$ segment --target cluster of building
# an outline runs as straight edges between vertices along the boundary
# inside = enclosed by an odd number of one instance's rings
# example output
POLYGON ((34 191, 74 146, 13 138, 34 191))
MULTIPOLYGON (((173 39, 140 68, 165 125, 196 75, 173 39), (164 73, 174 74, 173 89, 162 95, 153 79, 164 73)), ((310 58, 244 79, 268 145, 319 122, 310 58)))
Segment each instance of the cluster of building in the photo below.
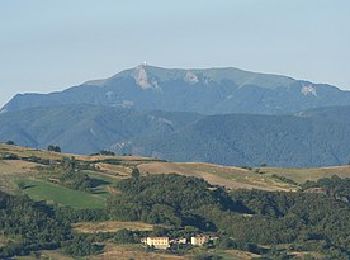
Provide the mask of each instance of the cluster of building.
POLYGON ((184 237, 176 238, 172 238, 164 236, 165 237, 145 237, 141 239, 141 243, 146 246, 153 247, 156 249, 160 250, 164 250, 168 249, 171 245, 187 245, 198 246, 202 246, 208 243, 211 243, 215 245, 218 239, 218 237, 214 236, 203 235, 200 235, 196 236, 192 236, 189 238, 184 237))

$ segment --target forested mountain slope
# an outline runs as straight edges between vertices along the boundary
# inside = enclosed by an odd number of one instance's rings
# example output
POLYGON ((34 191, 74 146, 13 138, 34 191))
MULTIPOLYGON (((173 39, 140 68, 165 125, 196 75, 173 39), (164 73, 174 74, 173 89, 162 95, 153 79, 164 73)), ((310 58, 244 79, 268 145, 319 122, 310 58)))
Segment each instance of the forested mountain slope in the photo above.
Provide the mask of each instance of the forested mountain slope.
POLYGON ((350 160, 350 106, 310 110, 291 115, 263 115, 241 114, 213 115, 207 116, 190 113, 168 113, 159 111, 147 112, 141 112, 131 109, 113 108, 102 106, 80 105, 69 105, 65 106, 46 108, 36 108, 0 114, 0 141, 12 140, 21 145, 36 147, 46 147, 51 144, 58 145, 65 151, 81 153, 90 153, 105 149, 112 150, 121 153, 128 153, 151 156, 178 161, 203 161, 231 165, 256 165, 265 164, 273 166, 317 166, 347 164, 350 160))

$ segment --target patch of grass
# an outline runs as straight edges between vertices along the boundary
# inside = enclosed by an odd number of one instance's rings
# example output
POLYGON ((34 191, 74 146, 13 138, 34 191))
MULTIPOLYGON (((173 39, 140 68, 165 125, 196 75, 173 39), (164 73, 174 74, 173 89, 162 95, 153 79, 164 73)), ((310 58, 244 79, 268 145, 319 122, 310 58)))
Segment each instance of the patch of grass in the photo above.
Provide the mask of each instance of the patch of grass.
POLYGON ((105 207, 105 198, 96 194, 92 194, 76 190, 73 190, 59 185, 48 183, 44 181, 40 180, 25 180, 21 180, 28 188, 22 190, 27 194, 33 199, 38 201, 43 200, 60 204, 66 206, 77 208, 101 208, 105 207))
POLYGON ((111 190, 115 190, 116 189, 111 189, 112 186, 116 185, 119 180, 116 179, 107 175, 103 175, 100 173, 92 171, 83 171, 86 173, 92 178, 96 180, 101 182, 101 184, 97 186, 94 190, 94 193, 99 195, 99 196, 104 198, 107 199, 111 192, 111 190))

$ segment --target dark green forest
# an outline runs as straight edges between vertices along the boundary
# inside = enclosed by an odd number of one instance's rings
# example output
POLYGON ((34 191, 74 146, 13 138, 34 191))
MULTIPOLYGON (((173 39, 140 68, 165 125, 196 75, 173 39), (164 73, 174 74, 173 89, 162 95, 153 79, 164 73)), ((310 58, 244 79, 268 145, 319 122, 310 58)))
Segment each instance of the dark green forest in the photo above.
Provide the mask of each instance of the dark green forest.
POLYGON ((43 202, 34 202, 26 196, 19 195, 15 196, 0 192, 0 235, 9 238, 9 242, 4 246, 0 246, 0 258, 18 255, 27 255, 31 252, 41 250, 53 250, 61 248, 68 254, 77 255, 89 255, 101 252, 101 248, 95 245, 84 236, 78 236, 74 235, 71 229, 71 223, 80 219, 97 219, 89 216, 94 216, 91 210, 87 211, 82 211, 73 213, 70 209, 60 209, 50 206, 43 202))
POLYGON ((99 242, 110 239, 117 243, 137 243, 145 233, 129 232, 125 231, 102 235, 79 235, 72 232, 71 223, 82 221, 100 221, 107 220, 140 221, 151 223, 163 224, 165 228, 160 228, 152 233, 156 235, 185 234, 196 232, 209 232, 219 234, 218 248, 246 250, 269 257, 284 254, 290 250, 319 252, 334 259, 348 259, 350 255, 350 205, 347 200, 350 194, 350 179, 341 179, 335 176, 329 179, 322 179, 316 182, 305 183, 303 189, 322 186, 326 192, 321 194, 302 192, 295 193, 269 192, 254 190, 239 190, 229 193, 221 187, 214 186, 201 179, 176 175, 155 175, 141 176, 136 169, 132 178, 119 181, 115 186, 121 193, 110 195, 106 209, 76 209, 61 207, 31 200, 26 196, 0 193, 0 235, 14 240, 0 247, 0 257, 28 254, 33 251, 61 249, 68 255, 88 255, 100 253, 103 247, 99 242))

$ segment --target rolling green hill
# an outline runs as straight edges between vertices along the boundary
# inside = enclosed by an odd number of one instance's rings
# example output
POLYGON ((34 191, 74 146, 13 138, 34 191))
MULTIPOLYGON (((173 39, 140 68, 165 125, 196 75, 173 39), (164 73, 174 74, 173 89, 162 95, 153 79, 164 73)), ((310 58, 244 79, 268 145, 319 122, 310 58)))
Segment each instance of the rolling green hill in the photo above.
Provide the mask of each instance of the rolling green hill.
POLYGON ((83 257, 87 259, 102 259, 107 255, 113 258, 134 257, 140 258, 159 257, 166 259, 191 259, 208 252, 212 255, 238 258, 255 256, 273 259, 282 255, 291 256, 344 259, 349 256, 349 230, 350 166, 304 169, 231 167, 201 163, 178 163, 131 156, 84 156, 39 150, 11 145, 0 144, 0 211, 1 215, 0 258, 24 256, 18 259, 34 259, 39 255, 61 259, 83 257), (203 235, 218 236, 217 243, 202 247, 176 246, 165 251, 146 250, 140 245, 141 238, 148 236, 167 236, 171 238, 185 237, 189 239, 192 235, 203 235), (79 176, 85 176, 85 180, 94 185, 89 190, 80 184, 75 186, 69 185, 79 176), (5 180, 10 188, 4 187, 5 180), (120 246, 128 244, 129 249, 120 246), (72 179, 66 180, 67 173, 72 179), (5 155, 12 154, 11 158, 5 155))

